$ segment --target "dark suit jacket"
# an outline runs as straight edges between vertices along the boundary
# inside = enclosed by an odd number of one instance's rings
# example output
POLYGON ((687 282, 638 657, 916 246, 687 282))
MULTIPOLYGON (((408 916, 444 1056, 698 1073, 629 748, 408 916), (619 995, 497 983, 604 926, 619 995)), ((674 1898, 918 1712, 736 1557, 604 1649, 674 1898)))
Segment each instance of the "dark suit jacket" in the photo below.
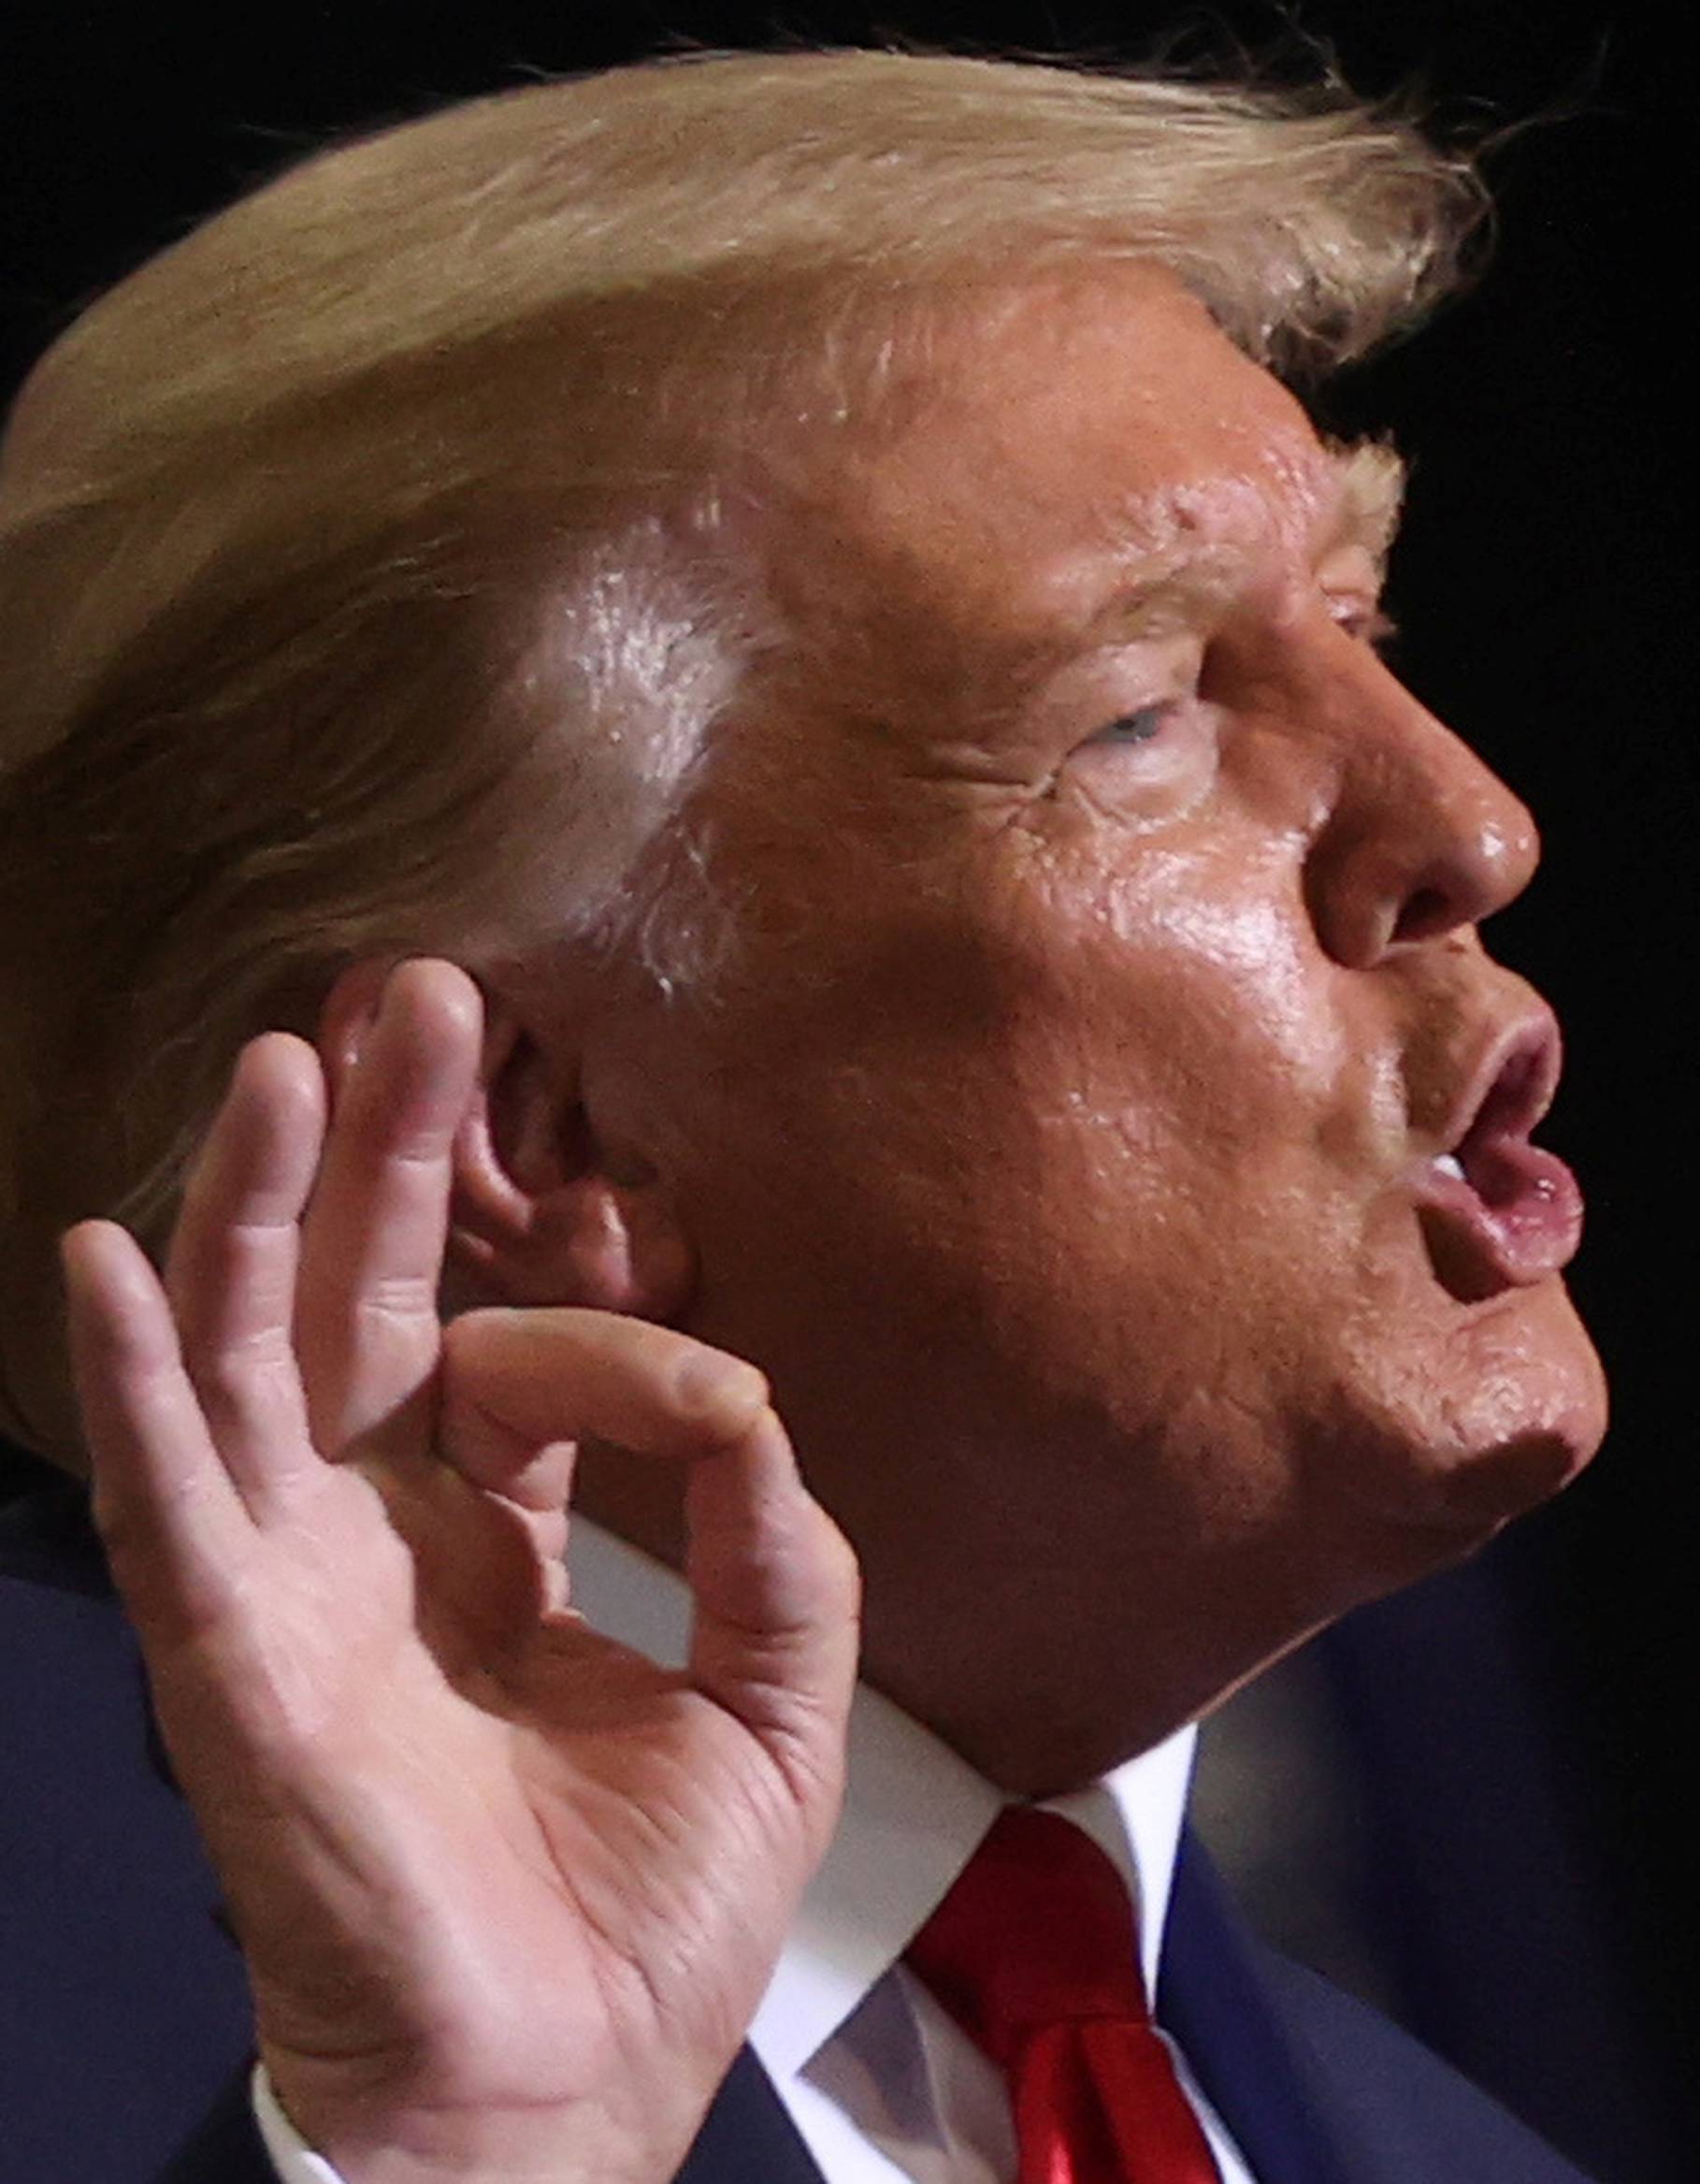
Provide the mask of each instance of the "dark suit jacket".
MULTIPOLYGON (((154 1740, 137 1645, 113 1594, 79 1490, 65 1482, 0 1512, 0 2170, 7 2184, 273 2184, 247 2103, 252 2026, 240 1959, 220 1920, 217 1887, 154 1740)), ((1158 2014, 1180 2041, 1261 2184, 1586 2184, 1578 2173, 1472 2087, 1380 2018, 1258 1944, 1232 1912, 1199 1845, 1189 1840, 1176 1875, 1158 2014)), ((749 2050, 734 2063, 677 2184, 821 2184, 815 2168, 749 2050)))

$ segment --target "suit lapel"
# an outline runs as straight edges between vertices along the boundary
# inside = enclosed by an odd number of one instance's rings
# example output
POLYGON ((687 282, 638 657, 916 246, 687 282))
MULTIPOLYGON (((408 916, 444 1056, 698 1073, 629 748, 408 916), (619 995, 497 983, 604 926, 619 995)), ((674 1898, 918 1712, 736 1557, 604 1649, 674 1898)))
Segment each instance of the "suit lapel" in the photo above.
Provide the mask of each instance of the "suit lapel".
POLYGON ((1203 2090, 1239 2146, 1260 2184, 1380 2184, 1380 2172, 1365 2173, 1360 2148, 1348 2158, 1328 2125, 1329 2103, 1317 2097, 1310 2058, 1293 2037, 1260 1962, 1254 1938, 1233 1908, 1196 1835, 1189 1829, 1183 1836, 1169 1910, 1157 1998, 1158 2019, 1177 2040, 1203 2090))
POLYGON ((1183 1839, 1159 1991, 1159 2018, 1181 2041, 1205 2091, 1241 2145, 1261 2184, 1588 2184, 1581 2172, 1474 2085, 1378 2013, 1260 1943, 1233 1910, 1195 1839, 1183 1839))
POLYGON ((676 2184, 825 2184, 821 2176, 774 2088, 747 2045, 740 2051, 677 2177, 676 2184))

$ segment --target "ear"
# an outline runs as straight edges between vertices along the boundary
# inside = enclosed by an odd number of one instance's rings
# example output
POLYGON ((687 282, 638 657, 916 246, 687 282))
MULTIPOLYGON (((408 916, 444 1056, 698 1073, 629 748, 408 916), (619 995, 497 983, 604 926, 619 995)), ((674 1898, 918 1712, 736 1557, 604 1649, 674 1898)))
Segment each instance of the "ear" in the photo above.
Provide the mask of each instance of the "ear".
MULTIPOLYGON (((450 1310, 483 1304, 592 1307, 670 1323, 682 1316, 695 1283, 696 1259, 654 1165, 634 1147, 604 1148, 583 1109, 570 1056, 543 1051, 508 1001, 486 991, 482 1065, 471 1103, 457 1135, 444 1297, 450 1310)), ((372 961, 352 966, 338 979, 322 1011, 320 1046, 333 1097, 375 1013, 390 964, 372 961)))

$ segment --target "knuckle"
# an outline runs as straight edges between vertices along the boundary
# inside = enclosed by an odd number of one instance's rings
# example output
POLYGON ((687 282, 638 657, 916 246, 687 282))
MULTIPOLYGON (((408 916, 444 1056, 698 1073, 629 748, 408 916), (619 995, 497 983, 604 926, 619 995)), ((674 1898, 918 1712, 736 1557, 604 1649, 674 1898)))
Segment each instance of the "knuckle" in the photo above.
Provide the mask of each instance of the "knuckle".
POLYGON ((197 1506, 208 1491, 208 1482, 193 1475, 153 1486, 146 1496, 120 1493, 96 1482, 91 1510, 115 1585, 143 1625, 155 1626, 167 1612, 180 1619, 193 1600, 196 1621, 210 1624, 224 1618, 237 1596, 217 1566, 198 1564, 194 1586, 188 1588, 170 1542, 194 1531, 197 1506))
POLYGON ((427 1330, 433 1342, 439 1337, 436 1277, 409 1273, 384 1275, 371 1280, 353 1302, 356 1323, 381 1336, 400 1331, 410 1337, 427 1330))
POLYGON ((858 1555, 848 1538, 832 1519, 823 1511, 825 1526, 822 1543, 826 1583, 844 1602, 850 1614, 858 1613, 862 1589, 862 1576, 858 1555))
POLYGON ((345 1109, 345 1125, 366 1157, 408 1179, 422 1174, 434 1179, 445 1164, 453 1136, 453 1127, 458 1117, 428 1101, 397 1102, 394 1089, 367 1077, 359 1096, 345 1109))
POLYGON ((226 1414, 264 1406, 269 1409, 294 1399, 297 1386, 293 1354, 281 1338, 269 1332, 225 1348, 194 1363, 191 1373, 196 1391, 206 1405, 226 1414))

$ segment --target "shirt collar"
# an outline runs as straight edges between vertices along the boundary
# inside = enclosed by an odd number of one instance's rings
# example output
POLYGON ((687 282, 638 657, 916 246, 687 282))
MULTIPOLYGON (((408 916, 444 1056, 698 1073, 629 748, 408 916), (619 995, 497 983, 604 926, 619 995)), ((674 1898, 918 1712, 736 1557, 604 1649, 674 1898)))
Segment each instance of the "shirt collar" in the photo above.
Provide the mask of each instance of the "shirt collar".
MULTIPOLYGON (((770 2076, 789 2077, 803 2066, 898 1960, 951 1885, 1007 1800, 942 1742, 864 1685, 857 1689, 850 1716, 846 1802, 833 1841, 808 1889, 750 2033, 750 2042, 770 2076)), ((1197 1733, 1189 1727, 1086 1789, 1046 1802, 1096 1840, 1120 1870, 1137 1910, 1146 1992, 1153 1993, 1197 1733)), ((586 1519, 574 1516, 569 1555, 574 1605, 595 1627, 668 1666, 684 1666, 688 1651, 690 1594, 679 1575, 586 1519)))

